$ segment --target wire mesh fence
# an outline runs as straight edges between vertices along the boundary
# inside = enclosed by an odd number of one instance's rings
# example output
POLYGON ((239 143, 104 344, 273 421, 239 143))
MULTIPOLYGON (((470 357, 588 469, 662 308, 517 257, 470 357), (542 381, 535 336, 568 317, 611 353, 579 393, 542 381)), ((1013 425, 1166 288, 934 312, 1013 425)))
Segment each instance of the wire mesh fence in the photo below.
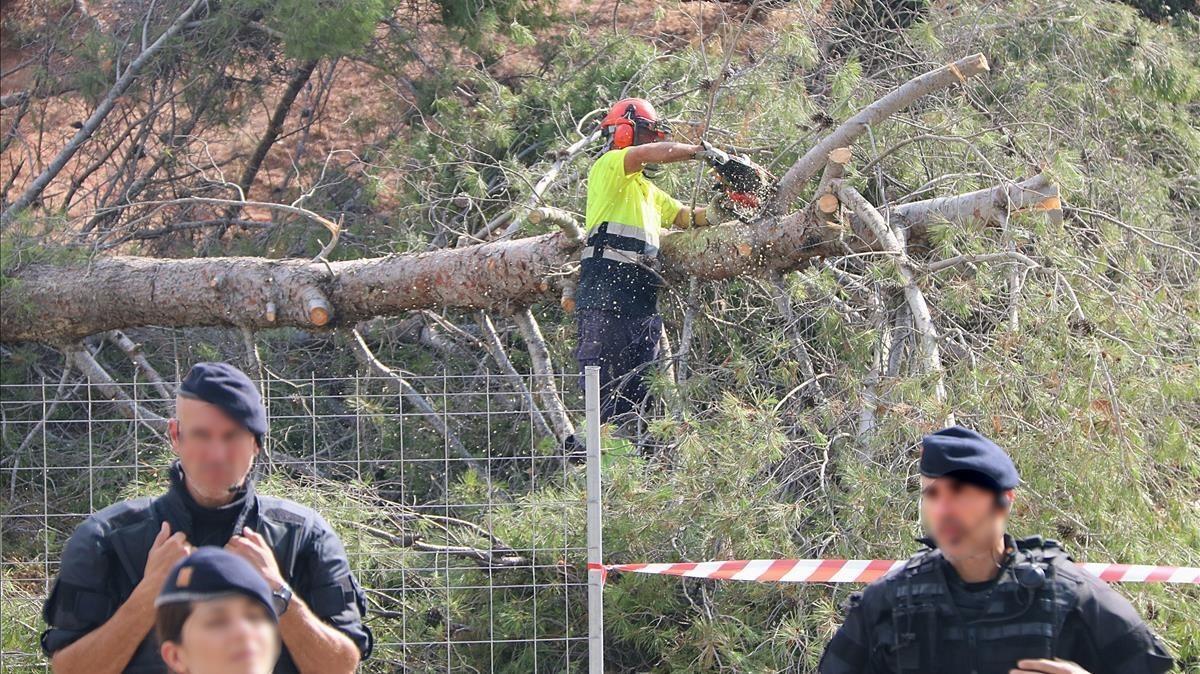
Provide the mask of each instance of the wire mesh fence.
MULTIPOLYGON (((268 377, 260 381, 272 429, 255 468, 258 492, 287 498, 317 509, 337 530, 367 596, 376 649, 362 671, 529 672, 585 671, 587 665, 586 480, 582 451, 548 433, 529 400, 545 379, 448 374, 405 378, 369 375, 301 380, 268 377)), ((0 386, 0 608, 0 672, 50 671, 39 647, 42 603, 57 572, 62 548, 75 527, 90 513, 123 499, 164 493, 172 457, 165 421, 173 409, 173 385, 138 381, 119 384, 128 397, 115 402, 106 397, 113 387, 64 377, 61 381, 0 386)), ((569 418, 582 425, 584 414, 575 374, 553 377, 569 418)))

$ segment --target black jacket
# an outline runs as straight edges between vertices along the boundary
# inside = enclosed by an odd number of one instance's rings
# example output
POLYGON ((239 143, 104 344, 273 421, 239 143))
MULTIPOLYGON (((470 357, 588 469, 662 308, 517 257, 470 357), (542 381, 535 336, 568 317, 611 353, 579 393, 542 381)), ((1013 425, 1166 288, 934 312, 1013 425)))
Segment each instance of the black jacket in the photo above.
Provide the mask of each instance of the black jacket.
MULTIPOLYGON (((142 579, 149 551, 163 521, 169 522, 172 532, 192 533, 193 519, 178 462, 171 466, 172 484, 167 493, 157 498, 140 498, 114 504, 88 517, 74 532, 63 550, 60 571, 42 612, 49 627, 41 636, 42 649, 48 657, 107 622, 142 579)), ((263 536, 272 548, 282 573, 293 590, 318 616, 353 639, 365 660, 372 648, 372 634, 363 622, 366 611, 365 595, 352 574, 342 543, 319 513, 288 500, 255 494, 252 480, 248 482, 243 506, 229 532, 230 536, 246 525, 263 536)), ((142 642, 124 671, 130 674, 167 672, 152 631, 142 642)), ((274 671, 278 674, 298 672, 285 646, 274 671)))
POLYGON ((927 550, 913 557, 909 562, 851 597, 845 621, 828 645, 820 665, 820 674, 892 674, 918 671, 922 674, 1007 674, 1019 659, 1060 658, 1075 662, 1093 674, 1158 674, 1169 671, 1174 663, 1165 648, 1128 601, 1100 579, 1077 567, 1055 542, 1036 538, 1010 542, 1014 548, 971 620, 956 603, 946 577, 947 562, 938 550, 927 550))

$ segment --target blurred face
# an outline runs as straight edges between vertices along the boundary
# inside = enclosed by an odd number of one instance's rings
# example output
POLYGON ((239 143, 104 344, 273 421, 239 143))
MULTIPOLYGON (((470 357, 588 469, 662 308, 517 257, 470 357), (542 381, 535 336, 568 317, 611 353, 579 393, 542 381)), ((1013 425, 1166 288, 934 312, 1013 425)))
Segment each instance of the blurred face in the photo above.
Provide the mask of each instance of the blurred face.
POLYGON ((176 418, 171 420, 169 430, 174 451, 180 459, 186 478, 187 487, 201 504, 224 503, 231 499, 230 488, 240 486, 248 474, 259 449, 253 433, 229 417, 219 407, 203 401, 181 397, 177 401, 176 418))
POLYGON ((191 614, 183 624, 179 642, 165 641, 161 646, 161 653, 164 661, 172 671, 181 674, 266 674, 272 671, 281 649, 276 624, 271 620, 265 607, 247 597, 238 595, 204 601, 194 602, 191 614))
POLYGON ((998 539, 1003 536, 1008 512, 997 505, 996 492, 949 477, 931 478, 921 476, 922 493, 921 508, 924 523, 939 548, 950 557, 960 557, 993 550, 998 539))

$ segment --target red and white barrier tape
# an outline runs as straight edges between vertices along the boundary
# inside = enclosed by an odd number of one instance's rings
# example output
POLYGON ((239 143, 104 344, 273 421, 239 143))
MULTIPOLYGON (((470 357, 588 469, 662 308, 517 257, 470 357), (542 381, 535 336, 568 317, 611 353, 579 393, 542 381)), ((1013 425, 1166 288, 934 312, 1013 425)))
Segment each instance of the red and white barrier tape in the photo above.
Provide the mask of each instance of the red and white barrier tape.
MULTIPOLYGON (((743 560, 681 563, 588 565, 588 569, 604 571, 605 577, 609 571, 631 572, 698 578, 770 582, 819 583, 869 583, 882 577, 893 569, 902 567, 906 561, 881 560, 792 559, 788 560, 743 560)), ((1079 563, 1078 566, 1108 582, 1131 582, 1200 584, 1200 568, 1184 567, 1086 563, 1079 563)))

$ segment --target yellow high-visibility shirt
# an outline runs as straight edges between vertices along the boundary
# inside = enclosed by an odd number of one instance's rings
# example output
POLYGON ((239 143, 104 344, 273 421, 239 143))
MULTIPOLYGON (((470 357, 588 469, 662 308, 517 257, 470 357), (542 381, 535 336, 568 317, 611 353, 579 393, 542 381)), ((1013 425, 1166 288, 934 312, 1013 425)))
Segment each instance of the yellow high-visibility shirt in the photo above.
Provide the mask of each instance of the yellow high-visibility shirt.
POLYGON ((644 230, 647 243, 657 249, 660 230, 672 224, 683 204, 656 186, 639 171, 627 175, 624 170, 625 156, 629 148, 607 151, 595 161, 589 172, 585 224, 585 229, 589 233, 602 222, 616 223, 644 230))
POLYGON ((607 152, 595 161, 589 172, 585 225, 590 244, 581 250, 580 275, 576 293, 577 308, 581 310, 600 310, 628 317, 645 317, 656 313, 659 278, 656 273, 640 264, 630 264, 604 255, 626 251, 653 256, 659 249, 660 230, 673 222, 683 205, 648 180, 640 170, 628 175, 623 169, 627 148, 607 152), (601 223, 607 223, 606 235, 594 236, 601 223))

